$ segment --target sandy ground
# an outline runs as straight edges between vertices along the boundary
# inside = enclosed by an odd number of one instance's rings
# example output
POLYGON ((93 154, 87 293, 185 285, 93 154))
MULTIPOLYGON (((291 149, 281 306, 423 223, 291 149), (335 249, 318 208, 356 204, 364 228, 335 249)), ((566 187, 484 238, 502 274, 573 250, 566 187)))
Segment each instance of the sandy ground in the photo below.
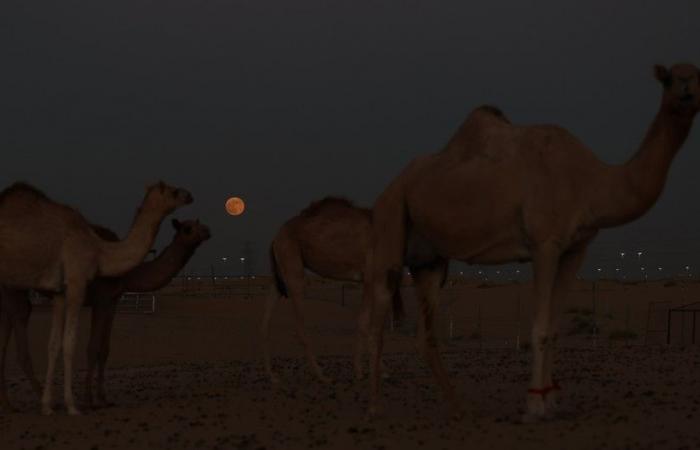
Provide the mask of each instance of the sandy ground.
MULTIPOLYGON (((39 403, 16 366, 12 351, 8 356, 10 396, 20 413, 0 412, 0 449, 118 448, 233 448, 256 449, 319 448, 415 449, 472 448, 700 448, 700 352, 697 346, 649 346, 599 339, 595 348, 590 339, 561 347, 557 374, 563 387, 562 412, 556 420, 532 425, 521 424, 531 353, 509 346, 499 321, 482 320, 481 332, 511 348, 488 348, 465 336, 474 326, 471 302, 453 302, 452 314, 458 318, 456 338, 444 344, 444 359, 468 411, 464 420, 452 421, 425 365, 415 352, 413 337, 401 331, 387 334, 387 363, 393 376, 384 383, 384 415, 371 421, 366 420, 367 382, 353 382, 350 352, 353 340, 353 298, 348 294, 345 308, 334 302, 307 299, 305 306, 309 333, 320 356, 320 363, 335 380, 334 385, 318 385, 307 369, 300 349, 291 331, 291 309, 287 301, 280 304, 274 318, 273 348, 276 367, 284 382, 272 387, 264 376, 258 353, 257 327, 262 313, 262 298, 245 299, 239 295, 223 298, 169 296, 160 298, 156 315, 120 314, 116 320, 106 391, 116 406, 94 411, 80 417, 66 416, 63 410, 51 418, 38 415, 39 403)), ((608 320, 644 324, 647 302, 680 295, 676 290, 628 287, 624 295, 636 299, 632 311, 608 320)), ((37 373, 43 374, 50 310, 38 307, 29 327, 37 373)), ((481 289, 463 288, 477 304, 488 297, 513 299, 520 290, 515 287, 481 289)), ((89 314, 86 310, 82 323, 78 367, 82 369, 89 314)), ((513 303, 507 299, 504 309, 487 313, 505 316, 513 303)), ((74 381, 77 392, 82 393, 82 372, 74 381)), ((585 303, 589 297, 583 289, 579 300, 585 303)), ((407 297, 409 316, 414 307, 407 297)), ((530 308, 524 299, 522 312, 530 308)), ((510 324, 505 335, 513 334, 510 324)), ((520 326, 530 326, 524 318, 520 326)))

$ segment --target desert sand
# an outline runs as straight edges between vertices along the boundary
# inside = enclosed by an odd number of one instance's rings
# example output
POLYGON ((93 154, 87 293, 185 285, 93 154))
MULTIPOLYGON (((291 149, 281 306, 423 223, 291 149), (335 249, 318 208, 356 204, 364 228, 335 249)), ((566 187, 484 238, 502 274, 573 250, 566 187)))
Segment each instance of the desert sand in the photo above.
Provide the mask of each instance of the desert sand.
MULTIPOLYGON (((460 448, 700 448, 700 352, 691 337, 691 319, 673 319, 671 345, 667 347, 665 330, 645 335, 646 328, 664 329, 667 308, 693 302, 700 295, 700 285, 673 281, 629 284, 598 282, 594 296, 591 282, 580 281, 568 301, 559 352, 558 379, 563 388, 561 415, 545 423, 521 424, 531 356, 527 343, 531 312, 527 284, 490 285, 454 279, 444 291, 438 322, 445 361, 466 409, 465 418, 452 421, 429 372, 414 350, 415 306, 409 285, 403 288, 408 318, 386 333, 386 362, 391 374, 384 384, 384 415, 370 421, 365 418, 368 395, 368 382, 352 380, 352 349, 359 289, 355 286, 312 280, 304 306, 308 330, 321 364, 335 383, 320 386, 308 369, 293 331, 290 302, 281 301, 273 318, 272 348, 276 370, 283 382, 272 386, 265 376, 259 351, 258 328, 263 311, 266 280, 257 279, 248 291, 246 286, 211 285, 207 279, 185 288, 180 280, 157 294, 157 310, 152 314, 122 312, 116 319, 107 374, 107 395, 116 406, 86 412, 84 416, 70 417, 60 407, 56 416, 40 416, 40 405, 17 366, 12 348, 8 356, 9 395, 19 413, 0 412, 0 449, 149 448, 218 448, 271 449, 308 448, 427 449, 460 448), (670 302, 656 305, 649 316, 650 302, 670 302)), ((30 337, 35 367, 43 382, 51 309, 39 305, 30 322, 30 337)), ((84 309, 81 320, 75 391, 82 396, 85 345, 89 327, 89 310, 84 309)))

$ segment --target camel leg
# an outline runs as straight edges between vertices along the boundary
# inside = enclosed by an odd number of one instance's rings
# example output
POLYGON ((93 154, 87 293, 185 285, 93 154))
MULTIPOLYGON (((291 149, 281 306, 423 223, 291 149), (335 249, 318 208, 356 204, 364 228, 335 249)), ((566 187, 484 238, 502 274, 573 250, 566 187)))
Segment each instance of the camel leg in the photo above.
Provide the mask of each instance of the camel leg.
POLYGON ((445 398, 449 403, 451 415, 457 418, 462 416, 462 407, 457 397, 441 358, 434 328, 434 316, 439 303, 439 291, 444 275, 444 266, 428 269, 411 269, 414 277, 420 309, 418 340, 418 351, 424 357, 440 387, 445 398))
POLYGON ((111 347, 111 335, 116 314, 117 301, 112 301, 106 308, 106 313, 107 317, 105 321, 105 325, 101 334, 101 342, 100 351, 98 355, 98 366, 97 389, 98 403, 100 407, 112 406, 114 403, 107 401, 105 390, 105 373, 106 363, 110 353, 111 347))
POLYGON ((266 374, 272 383, 276 384, 280 382, 279 376, 272 371, 272 362, 270 350, 270 322, 273 311, 280 298, 272 288, 266 299, 264 314, 260 329, 263 351, 263 355, 266 374))
POLYGON ((370 315, 370 311, 365 311, 365 306, 363 305, 359 313, 357 321, 357 331, 355 339, 355 344, 353 352, 353 365, 355 377, 357 381, 361 380, 364 376, 364 369, 362 360, 368 349, 368 344, 370 339, 369 335, 370 315))
POLYGON ((35 376, 33 366, 28 347, 27 330, 27 325, 31 312, 32 307, 26 290, 20 290, 2 289, 2 315, 0 319, 2 328, 0 335, 2 340, 0 352, 0 390, 0 405, 5 404, 10 410, 4 377, 5 372, 4 367, 7 348, 12 330, 14 330, 18 363, 30 383, 35 393, 40 397, 41 393, 41 387, 35 376))
POLYGON ((99 300, 95 299, 92 307, 91 316, 91 324, 89 341, 87 351, 87 370, 85 382, 84 400, 87 408, 93 408, 94 405, 92 385, 94 378, 101 346, 102 342, 102 334, 105 327, 106 327, 107 313, 105 306, 99 300))
POLYGON ((45 415, 53 415, 52 394, 55 373, 56 362, 62 346, 62 340, 65 322, 65 304, 66 300, 64 294, 56 294, 53 299, 52 322, 48 348, 48 356, 46 378, 42 398, 42 413, 45 415))
MULTIPOLYGON (((365 373, 364 366, 362 361, 365 357, 370 358, 370 352, 369 348, 371 340, 371 310, 372 306, 371 299, 364 300, 359 313, 357 321, 357 332, 355 340, 353 365, 355 374, 355 379, 358 381, 364 378, 365 373)), ((380 369, 382 378, 388 379, 390 376, 389 370, 383 360, 380 360, 380 369)), ((372 289, 370 287, 365 290, 372 289)))
POLYGON ((5 377, 5 370, 6 352, 12 331, 12 326, 9 314, 6 308, 1 308, 0 311, 0 408, 4 410, 15 411, 9 401, 5 377))
POLYGON ((362 301, 357 320, 357 331, 355 339, 354 356, 353 364, 355 375, 355 379, 359 381, 364 377, 363 359, 368 352, 370 339, 371 311, 372 307, 371 294, 372 285, 369 281, 369 277, 365 276, 363 284, 362 301))
POLYGON ((303 279, 289 283, 289 291, 295 316, 295 324, 297 336, 303 346, 309 366, 319 381, 325 384, 331 383, 331 379, 325 376, 317 362, 311 347, 310 342, 305 330, 305 325, 303 315, 301 309, 301 301, 303 297, 303 279))
POLYGON ((565 303, 565 299, 568 294, 575 279, 576 274, 584 261, 586 246, 581 247, 571 251, 563 255, 560 260, 558 272, 554 284, 552 299, 553 304, 552 309, 552 315, 550 321, 551 337, 548 341, 548 346, 546 347, 544 359, 544 372, 543 376, 545 385, 551 388, 545 397, 545 404, 546 410, 550 413, 556 409, 559 395, 559 387, 552 373, 556 343, 557 342, 562 314, 565 303))
POLYGON ((371 314, 370 330, 368 342, 370 353, 370 398, 368 414, 372 417, 380 413, 380 408, 379 404, 381 381, 381 366, 383 346, 384 328, 389 312, 391 306, 392 294, 392 290, 398 288, 398 282, 401 276, 401 269, 397 268, 390 271, 391 275, 381 278, 374 282, 372 291, 373 299, 371 314))
POLYGON ((544 398, 552 386, 546 385, 545 374, 545 357, 552 338, 551 328, 552 320, 552 303, 553 285, 558 269, 560 253, 557 247, 552 243, 546 243, 536 249, 533 256, 535 313, 532 334, 533 359, 532 376, 527 398, 527 411, 524 421, 537 420, 545 415, 546 409, 544 398))
POLYGON ((27 291, 17 291, 14 311, 12 319, 12 325, 14 332, 18 364, 22 369, 32 388, 38 398, 41 398, 42 389, 40 384, 35 375, 28 344, 28 332, 27 334, 28 321, 32 310, 32 306, 27 291))
POLYGON ((77 408, 73 391, 73 366, 80 312, 83 303, 85 291, 85 286, 82 282, 74 282, 68 284, 66 296, 66 309, 65 314, 66 318, 63 339, 64 371, 64 398, 69 415, 80 415, 81 411, 77 408))

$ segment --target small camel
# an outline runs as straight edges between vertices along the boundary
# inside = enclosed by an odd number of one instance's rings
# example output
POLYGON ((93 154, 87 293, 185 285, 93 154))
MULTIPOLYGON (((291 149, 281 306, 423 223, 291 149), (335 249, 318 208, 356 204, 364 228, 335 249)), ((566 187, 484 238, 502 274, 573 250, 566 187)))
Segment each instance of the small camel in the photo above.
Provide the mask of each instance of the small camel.
MULTIPOLYGON (((292 300, 295 316, 296 333, 304 349, 309 366, 317 378, 324 383, 330 382, 317 363, 304 327, 304 320, 301 310, 301 302, 304 297, 305 268, 323 277, 341 281, 366 282, 363 275, 367 262, 371 228, 371 210, 357 207, 345 198, 328 197, 313 203, 283 224, 273 240, 270 250, 270 256, 276 295, 267 298, 261 329, 266 373, 273 383, 279 383, 279 377, 273 372, 269 347, 270 333, 270 320, 273 309, 280 297, 287 297, 292 300)), ((358 319, 358 331, 356 343, 354 364, 356 378, 362 377, 361 357, 367 341, 371 305, 365 294, 370 291, 363 288, 363 299, 358 319)), ((394 318, 398 320, 403 316, 402 302, 398 288, 393 295, 394 318)))
POLYGON ((479 107, 471 113, 442 151, 414 159, 379 197, 373 209, 373 228, 375 235, 371 275, 373 282, 373 306, 371 344, 370 416, 378 412, 380 389, 379 365, 382 351, 383 325, 403 265, 412 266, 421 304, 421 350, 453 411, 459 416, 461 408, 440 357, 433 329, 433 316, 438 300, 440 269, 451 258, 474 264, 498 264, 515 261, 533 263, 535 311, 532 333, 533 363, 525 420, 538 420, 555 410, 559 386, 552 374, 555 342, 564 298, 582 263, 587 246, 600 229, 622 225, 638 218, 653 206, 661 194, 672 160, 688 136, 700 105, 700 71, 691 64, 677 64, 670 68, 655 66, 655 77, 663 86, 661 105, 639 149, 626 164, 610 165, 599 161, 590 150, 568 131, 556 126, 520 126, 511 124, 500 111, 492 107, 479 107), (421 252, 413 253, 415 242, 420 242, 421 252))
MULTIPOLYGON (((172 223, 176 233, 172 241, 154 260, 144 262, 121 277, 97 278, 88 287, 85 304, 92 307, 91 333, 87 351, 88 368, 85 383, 85 403, 89 408, 111 405, 106 399, 104 387, 104 371, 110 348, 110 338, 117 305, 123 292, 149 292, 157 290, 167 285, 189 260, 199 246, 211 236, 209 228, 197 220, 179 221, 173 218, 172 223), (98 370, 97 377, 97 403, 93 399, 92 384, 96 365, 98 370)), ((5 289, 0 300, 0 369, 0 405, 10 409, 4 377, 4 365, 7 345, 10 337, 10 331, 14 329, 19 364, 36 392, 40 393, 39 382, 35 379, 27 342, 27 325, 32 309, 27 290, 9 290, 5 289)), ((93 224, 94 231, 105 241, 119 241, 118 236, 110 230, 93 224)))
POLYGON ((163 218, 177 208, 192 202, 192 195, 186 191, 160 182, 149 187, 126 238, 118 242, 103 241, 78 211, 53 201, 36 189, 24 183, 16 183, 0 193, 0 284, 7 289, 34 289, 53 294, 53 316, 49 342, 46 380, 42 397, 42 414, 52 415, 52 388, 57 357, 62 348, 64 357, 64 395, 68 413, 72 415, 80 414, 72 390, 73 359, 80 309, 83 304, 87 285, 97 276, 106 277, 122 275, 141 263, 150 249, 163 218))

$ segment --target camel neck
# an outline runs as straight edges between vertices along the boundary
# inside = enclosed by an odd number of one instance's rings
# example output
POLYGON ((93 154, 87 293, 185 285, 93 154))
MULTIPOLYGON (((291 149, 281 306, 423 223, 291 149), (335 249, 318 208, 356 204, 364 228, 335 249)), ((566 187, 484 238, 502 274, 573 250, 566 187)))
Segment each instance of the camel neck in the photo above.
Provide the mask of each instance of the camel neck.
POLYGON ((164 215, 157 211, 139 208, 127 236, 123 242, 130 246, 145 246, 146 248, 144 255, 149 251, 163 219, 164 215))
POLYGON ((163 212, 140 208, 137 213, 131 228, 123 241, 117 242, 101 242, 102 251, 99 262, 99 275, 108 277, 121 276, 142 262, 147 253, 150 249, 165 214, 163 212))
POLYGON ((124 285, 126 290, 136 292, 145 292, 158 290, 168 284, 172 279, 186 264, 194 253, 195 248, 191 246, 187 246, 176 242, 172 242, 152 261, 145 262, 138 266, 127 274, 124 278, 124 285))
POLYGON ((669 109, 662 106, 652 123, 639 149, 628 162, 620 166, 609 167, 609 182, 604 185, 608 189, 597 187, 597 200, 594 210, 598 215, 596 222, 603 227, 617 226, 634 220, 642 215, 654 205, 662 193, 671 164, 678 151, 688 137, 692 124, 692 118, 675 114, 669 109))

